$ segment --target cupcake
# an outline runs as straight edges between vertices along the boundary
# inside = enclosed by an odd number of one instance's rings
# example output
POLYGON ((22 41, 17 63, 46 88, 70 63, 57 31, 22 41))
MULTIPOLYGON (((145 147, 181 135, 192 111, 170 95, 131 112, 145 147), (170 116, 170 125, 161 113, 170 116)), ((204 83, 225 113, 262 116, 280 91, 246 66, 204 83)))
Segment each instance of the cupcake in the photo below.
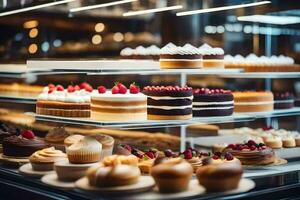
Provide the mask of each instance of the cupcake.
POLYGON ((155 162, 155 165, 152 167, 151 172, 151 176, 153 177, 160 192, 164 193, 168 193, 181 192, 187 190, 189 183, 193 173, 193 169, 191 165, 187 162, 181 158, 171 158, 169 159, 164 159, 163 158, 161 162, 155 162))
POLYGON ((74 135, 68 136, 68 137, 64 139, 64 144, 66 148, 70 146, 75 143, 84 138, 84 137, 85 136, 76 134, 74 135))
POLYGON ((210 46, 207 44, 203 44, 200 48, 199 46, 199 51, 200 51, 203 57, 203 67, 206 68, 224 68, 224 50, 221 48, 214 48, 210 46))
POLYGON ((53 170, 54 163, 58 161, 64 160, 68 159, 67 158, 66 154, 59 150, 57 150, 53 147, 49 147, 51 148, 47 148, 37 151, 30 156, 29 159, 30 162, 32 166, 33 170, 38 171, 49 171, 53 170))
POLYGON ((66 148, 67 155, 70 163, 79 164, 93 163, 96 162, 100 161, 101 156, 102 146, 97 140, 91 137, 87 136, 85 136, 85 137, 77 142, 66 148))
POLYGON ((45 137, 45 141, 52 146, 53 146, 57 149, 65 152, 65 148, 64 141, 69 135, 63 127, 59 127, 51 129, 45 137))

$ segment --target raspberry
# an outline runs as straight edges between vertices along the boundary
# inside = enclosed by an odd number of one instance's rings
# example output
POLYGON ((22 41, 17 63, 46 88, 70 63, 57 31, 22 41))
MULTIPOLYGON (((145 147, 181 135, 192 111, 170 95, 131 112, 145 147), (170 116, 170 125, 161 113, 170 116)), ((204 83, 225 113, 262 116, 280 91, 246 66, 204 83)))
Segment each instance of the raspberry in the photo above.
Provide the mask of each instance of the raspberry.
POLYGON ((57 91, 64 91, 64 87, 61 85, 57 85, 56 88, 57 91))
POLYGON ((126 86, 122 85, 124 84, 119 83, 116 85, 119 89, 119 93, 122 94, 126 94, 127 90, 126 86))
POLYGON ((69 85, 67 89, 68 93, 72 93, 76 91, 75 90, 73 86, 71 85, 69 85))
POLYGON ((173 157, 174 154, 172 150, 168 149, 164 151, 165 156, 168 157, 173 157))
POLYGON ((136 85, 134 84, 136 83, 132 83, 129 88, 131 94, 136 94, 140 92, 140 88, 136 85))
POLYGON ((237 144, 235 149, 238 150, 242 150, 243 149, 243 145, 239 144, 237 144))
POLYGON ((146 153, 146 154, 149 158, 154 159, 155 157, 154 153, 149 151, 147 152, 146 153))
POLYGON ((119 94, 120 91, 118 87, 116 86, 115 85, 112 89, 112 94, 119 94))
POLYGON ((250 139, 247 143, 248 146, 256 146, 257 144, 255 141, 251 140, 250 139))
POLYGON ((227 148, 234 149, 235 149, 236 146, 233 144, 229 144, 227 147, 227 148))
POLYGON ((126 144, 127 145, 125 145, 122 147, 130 152, 132 152, 132 147, 126 144))
POLYGON ((75 91, 80 91, 80 87, 77 85, 74 87, 75 91))
POLYGON ((93 90, 92 86, 88 85, 84 88, 86 90, 84 91, 90 92, 94 91, 93 90))
POLYGON ((84 89, 88 86, 91 86, 86 82, 84 82, 79 85, 80 89, 84 89))
POLYGON ((213 154, 219 157, 221 157, 222 153, 220 152, 216 152, 213 154))
POLYGON ((184 153, 184 158, 187 159, 192 159, 193 155, 192 156, 192 151, 191 150, 188 150, 184 151, 183 155, 184 153))
POLYGON ((216 155, 215 155, 211 157, 213 158, 212 159, 216 160, 220 158, 216 155))
POLYGON ((225 155, 225 159, 229 161, 234 159, 233 155, 231 153, 227 152, 225 155))
POLYGON ((22 132, 21 135, 23 138, 30 139, 34 139, 35 137, 34 133, 30 130, 26 130, 22 132))
POLYGON ((106 93, 106 88, 104 86, 100 86, 96 89, 98 89, 98 93, 102 94, 105 93, 106 93))

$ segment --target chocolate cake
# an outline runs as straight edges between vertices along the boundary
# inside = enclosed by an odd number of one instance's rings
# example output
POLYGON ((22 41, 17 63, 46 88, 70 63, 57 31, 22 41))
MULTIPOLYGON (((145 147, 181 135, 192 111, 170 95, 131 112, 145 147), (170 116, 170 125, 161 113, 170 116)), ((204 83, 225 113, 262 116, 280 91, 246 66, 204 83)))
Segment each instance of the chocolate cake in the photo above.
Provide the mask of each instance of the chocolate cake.
POLYGON ((286 109, 293 108, 294 106, 294 95, 292 93, 286 92, 284 93, 275 93, 274 96, 274 102, 275 100, 274 107, 276 109, 286 109))
POLYGON ((23 133, 19 136, 14 135, 6 138, 3 141, 3 152, 4 156, 21 157, 28 157, 36 151, 39 150, 49 147, 49 146, 43 139, 36 137, 35 136, 32 131, 26 130, 28 131, 21 132, 23 133))
POLYGON ((12 127, 14 126, 9 126, 5 124, 1 123, 0 124, 0 144, 2 144, 3 140, 8 137, 15 135, 17 135, 18 134, 20 130, 17 128, 12 127))
POLYGON ((166 120, 181 119, 192 119, 192 108, 193 92, 191 87, 167 86, 146 86, 143 92, 147 97, 147 107, 148 119, 166 120))
POLYGON ((233 96, 230 90, 226 90, 220 89, 211 90, 206 88, 200 88, 202 89, 198 89, 194 90, 193 109, 193 116, 199 116, 197 117, 208 116, 228 116, 233 114, 233 109, 234 105, 233 96))

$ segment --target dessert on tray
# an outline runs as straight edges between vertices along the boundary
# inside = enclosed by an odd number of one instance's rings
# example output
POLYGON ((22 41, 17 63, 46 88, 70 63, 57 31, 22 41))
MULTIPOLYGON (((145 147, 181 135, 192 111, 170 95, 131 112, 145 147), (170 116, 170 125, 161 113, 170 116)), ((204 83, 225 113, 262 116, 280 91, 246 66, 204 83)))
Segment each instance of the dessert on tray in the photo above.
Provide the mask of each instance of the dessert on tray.
POLYGON ((117 83, 110 91, 106 91, 106 89, 103 85, 98 87, 98 92, 94 93, 91 98, 91 118, 96 120, 107 121, 142 121, 147 119, 147 97, 141 93, 139 87, 134 84, 134 83, 130 85, 129 89, 121 83, 117 83))
POLYGON ((182 68, 180 69, 193 68, 202 68, 202 64, 203 60, 202 59, 202 55, 199 49, 189 44, 187 44, 181 47, 182 46, 177 46, 171 43, 169 43, 161 49, 160 54, 160 60, 159 58, 160 63, 160 67, 163 69, 182 68))
POLYGON ((264 112, 273 111, 274 103, 274 99, 273 94, 272 92, 264 91, 235 91, 237 92, 233 92, 234 100, 234 112, 264 112))
POLYGON ((284 93, 275 93, 274 96, 274 109, 286 109, 293 108, 294 106, 294 95, 292 93, 286 92, 284 93))
POLYGON ((222 151, 224 152, 228 152, 232 154, 235 157, 240 160, 243 165, 266 165, 274 163, 276 158, 273 150, 262 143, 258 144, 254 141, 253 140, 249 140, 249 141, 243 144, 230 144, 222 151))
POLYGON ((199 47, 199 49, 203 57, 203 68, 224 68, 224 50, 221 48, 214 48, 210 46, 207 44, 203 44, 203 45, 199 47))
POLYGON ((191 87, 167 86, 148 86, 144 88, 143 92, 147 97, 147 109, 148 119, 159 120, 186 120, 192 118, 192 110, 193 92, 191 87))
POLYGON ((64 129, 66 128, 60 127, 56 127, 48 131, 47 135, 45 137, 45 141, 49 144, 57 149, 65 152, 65 147, 64 142, 65 138, 67 138, 70 134, 64 129))
POLYGON ((233 114, 234 101, 233 96, 230 90, 216 89, 200 88, 202 89, 195 89, 193 92, 194 96, 193 103, 193 116, 195 117, 218 116, 228 116, 233 114))
POLYGON ((35 152, 29 157, 29 160, 31 164, 33 170, 38 171, 49 171, 53 170, 54 166, 54 163, 59 161, 67 159, 67 158, 66 154, 59 150, 57 150, 53 147, 49 147, 35 152))
POLYGON ((148 47, 138 46, 138 47, 134 49, 127 47, 121 50, 120 55, 122 59, 141 59, 146 60, 144 59, 153 60, 158 60, 159 58, 160 52, 160 48, 155 45, 152 45, 148 47))
POLYGON ((33 132, 29 130, 25 130, 19 136, 15 135, 8 137, 6 137, 3 141, 2 146, 3 144, 3 154, 4 156, 20 158, 26 158, 32 155, 35 151, 43 149, 49 147, 49 145, 41 138, 36 137, 33 132))
POLYGON ((4 139, 11 136, 15 135, 19 135, 20 134, 20 130, 19 129, 12 126, 7 125, 1 122, 0 123, 0 152, 2 152, 2 144, 4 139))
POLYGON ((78 85, 74 87, 70 85, 66 90, 60 85, 55 86, 51 84, 47 87, 45 87, 42 93, 38 97, 36 107, 36 113, 43 115, 50 115, 66 117, 90 117, 90 96, 93 90, 93 89, 90 85, 86 83, 81 83, 81 89, 78 85))

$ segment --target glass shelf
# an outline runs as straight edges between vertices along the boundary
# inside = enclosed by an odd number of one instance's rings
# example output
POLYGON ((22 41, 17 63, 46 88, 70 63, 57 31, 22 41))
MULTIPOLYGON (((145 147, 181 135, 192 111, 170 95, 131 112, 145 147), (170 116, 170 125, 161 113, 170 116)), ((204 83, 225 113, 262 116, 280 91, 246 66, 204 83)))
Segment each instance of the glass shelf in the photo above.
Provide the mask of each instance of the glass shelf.
POLYGON ((27 104, 36 104, 36 98, 32 97, 25 97, 9 96, 5 96, 1 95, 0 98, 0 102, 16 103, 27 104))

